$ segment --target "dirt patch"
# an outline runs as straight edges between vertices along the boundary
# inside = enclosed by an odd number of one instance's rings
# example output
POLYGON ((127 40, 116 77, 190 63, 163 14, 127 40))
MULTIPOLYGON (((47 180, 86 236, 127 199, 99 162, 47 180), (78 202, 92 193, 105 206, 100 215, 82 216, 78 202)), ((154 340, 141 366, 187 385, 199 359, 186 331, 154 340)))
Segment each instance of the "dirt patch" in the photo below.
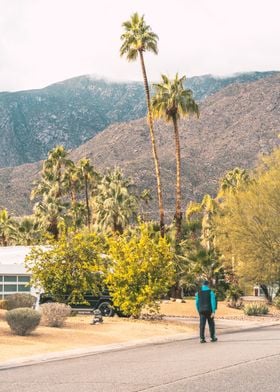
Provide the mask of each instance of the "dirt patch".
MULTIPOLYGON (((171 316, 192 317, 199 317, 195 305, 195 300, 186 300, 186 302, 184 303, 177 302, 167 301, 161 304, 160 312, 165 315, 171 316)), ((216 313, 216 317, 239 317, 245 314, 242 310, 230 308, 223 302, 218 302, 218 308, 216 313)))
MULTIPOLYGON (((266 319, 271 318, 276 319, 280 319, 280 311, 273 306, 269 306, 269 314, 266 316, 245 316, 243 309, 237 309, 231 308, 227 306, 226 302, 218 302, 218 308, 216 314, 216 318, 219 318, 247 320, 266 319)), ((199 317, 196 309, 194 300, 186 300, 186 303, 167 301, 161 304, 160 312, 165 315, 169 316, 192 317, 199 317)))
POLYGON ((193 329, 189 326, 178 324, 163 322, 153 322, 116 318, 104 318, 104 324, 90 325, 93 316, 85 315, 68 318, 64 328, 52 328, 43 326, 39 326, 30 336, 17 336, 12 334, 8 325, 4 320, 3 311, 0 312, 0 343, 1 347, 0 356, 0 363, 17 358, 43 354, 53 352, 57 352, 71 349, 125 342, 145 339, 157 336, 170 336, 180 333, 193 333, 193 329))

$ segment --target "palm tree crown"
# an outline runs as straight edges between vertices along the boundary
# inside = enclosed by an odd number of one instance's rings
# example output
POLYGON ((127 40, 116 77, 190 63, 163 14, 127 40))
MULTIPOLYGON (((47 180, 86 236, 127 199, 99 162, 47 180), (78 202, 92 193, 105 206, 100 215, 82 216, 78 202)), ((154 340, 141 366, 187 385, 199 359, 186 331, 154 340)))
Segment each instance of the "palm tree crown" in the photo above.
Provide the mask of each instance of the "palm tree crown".
POLYGON ((122 25, 125 31, 121 36, 123 43, 120 50, 120 55, 122 56, 126 55, 127 61, 136 61, 139 52, 150 51, 157 55, 158 51, 157 44, 158 36, 154 33, 153 33, 149 25, 147 25, 144 19, 144 14, 140 17, 138 13, 134 13, 129 20, 124 22, 122 25))
POLYGON ((228 192, 230 193, 234 193, 243 186, 248 184, 251 180, 249 175, 246 169, 242 169, 238 167, 226 173, 226 175, 221 179, 220 184, 220 188, 218 194, 218 198, 221 197, 225 196, 228 192))
POLYGON ((92 200, 93 209, 95 216, 95 223, 96 227, 110 231, 122 233, 125 227, 133 217, 137 210, 137 198, 132 191, 132 184, 129 179, 126 179, 120 169, 116 168, 104 176, 98 186, 98 193, 92 200))
POLYGON ((168 122, 172 121, 176 118, 177 122, 180 118, 190 114, 195 114, 199 117, 199 111, 198 106, 193 98, 192 90, 184 88, 183 82, 187 79, 185 76, 179 78, 178 73, 177 73, 173 81, 169 79, 166 75, 161 75, 162 79, 162 83, 154 84, 155 90, 155 94, 152 100, 153 113, 155 118, 162 118, 168 122))

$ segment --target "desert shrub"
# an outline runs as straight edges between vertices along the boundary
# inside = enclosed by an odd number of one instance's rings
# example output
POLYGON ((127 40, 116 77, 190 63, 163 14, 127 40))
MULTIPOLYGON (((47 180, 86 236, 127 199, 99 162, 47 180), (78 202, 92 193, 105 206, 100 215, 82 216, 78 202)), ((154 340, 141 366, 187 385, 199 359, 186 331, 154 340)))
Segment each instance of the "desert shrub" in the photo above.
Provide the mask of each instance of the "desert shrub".
POLYGON ((7 301, 5 300, 0 300, 0 309, 2 309, 6 310, 7 308, 7 301))
POLYGON ((7 306, 7 310, 10 310, 18 308, 32 308, 35 306, 36 302, 36 297, 35 297, 30 294, 24 293, 20 293, 16 294, 12 294, 8 296, 7 296, 6 300, 7 306))
POLYGON ((14 334, 22 336, 29 335, 32 331, 36 329, 40 322, 41 316, 39 312, 29 308, 19 308, 8 311, 6 314, 6 320, 14 334))
POLYGON ((273 303, 277 309, 280 309, 280 296, 278 296, 274 298, 273 303))
POLYGON ((241 297, 243 294, 243 292, 242 291, 238 285, 231 285, 227 291, 226 293, 227 305, 228 306, 234 308, 238 308, 242 307, 242 302, 241 297))
POLYGON ((70 306, 65 304, 59 303, 46 303, 41 306, 42 322, 45 325, 51 327, 62 327, 66 318, 70 316, 72 310, 70 306))
POLYGON ((268 313, 269 309, 266 304, 251 303, 253 304, 248 304, 244 306, 244 313, 249 316, 262 315, 264 315, 268 313))

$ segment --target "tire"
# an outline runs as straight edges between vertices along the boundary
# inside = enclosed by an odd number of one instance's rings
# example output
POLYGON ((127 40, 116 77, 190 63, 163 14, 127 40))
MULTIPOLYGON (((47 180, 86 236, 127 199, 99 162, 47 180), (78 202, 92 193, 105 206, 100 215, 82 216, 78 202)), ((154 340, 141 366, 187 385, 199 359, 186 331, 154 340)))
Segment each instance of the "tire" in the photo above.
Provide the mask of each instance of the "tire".
POLYGON ((103 317, 113 317, 115 313, 115 311, 112 304, 109 302, 102 302, 98 307, 99 311, 100 310, 103 317))

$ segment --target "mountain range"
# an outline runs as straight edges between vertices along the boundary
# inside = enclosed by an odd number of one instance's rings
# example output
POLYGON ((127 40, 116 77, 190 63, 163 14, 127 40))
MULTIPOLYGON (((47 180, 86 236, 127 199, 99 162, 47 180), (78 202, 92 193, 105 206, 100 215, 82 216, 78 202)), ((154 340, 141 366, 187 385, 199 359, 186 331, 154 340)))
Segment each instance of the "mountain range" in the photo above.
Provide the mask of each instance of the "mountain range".
MULTIPOLYGON (((46 158, 48 151, 56 145, 61 144, 68 148, 75 148, 91 138, 111 124, 119 123, 141 118, 145 116, 146 108, 143 84, 135 82, 125 83, 112 82, 88 76, 81 76, 51 85, 43 89, 15 92, 0 92, 0 167, 8 167, 37 161, 46 158)), ((271 76, 275 72, 254 72, 243 74, 238 74, 231 77, 221 78, 208 75, 190 78, 186 83, 186 87, 193 89, 195 99, 200 101, 219 90, 232 83, 249 82, 271 76)))
MULTIPOLYGON (((253 81, 240 83, 235 82, 204 98, 200 103, 200 117, 181 120, 179 124, 181 138, 182 160, 182 180, 183 202, 184 207, 189 200, 200 200, 205 193, 215 194, 220 177, 227 171, 237 166, 244 168, 253 168, 260 154, 267 154, 279 144, 278 134, 280 133, 280 73, 274 73, 253 81)), ((117 165, 121 167, 127 175, 131 176, 137 186, 141 189, 148 188, 152 190, 153 200, 149 208, 150 217, 156 217, 156 205, 155 181, 149 136, 146 119, 141 118, 136 120, 117 123, 111 125, 78 147, 71 150, 71 156, 75 161, 85 156, 89 157, 96 168, 102 171, 117 165)), ((29 196, 33 181, 38 177, 42 162, 35 162, 19 166, 0 169, 0 204, 16 214, 23 214, 31 211, 29 196)), ((155 129, 159 152, 163 183, 165 208, 170 219, 174 212, 175 150, 172 126, 159 121, 155 125, 155 129)))

